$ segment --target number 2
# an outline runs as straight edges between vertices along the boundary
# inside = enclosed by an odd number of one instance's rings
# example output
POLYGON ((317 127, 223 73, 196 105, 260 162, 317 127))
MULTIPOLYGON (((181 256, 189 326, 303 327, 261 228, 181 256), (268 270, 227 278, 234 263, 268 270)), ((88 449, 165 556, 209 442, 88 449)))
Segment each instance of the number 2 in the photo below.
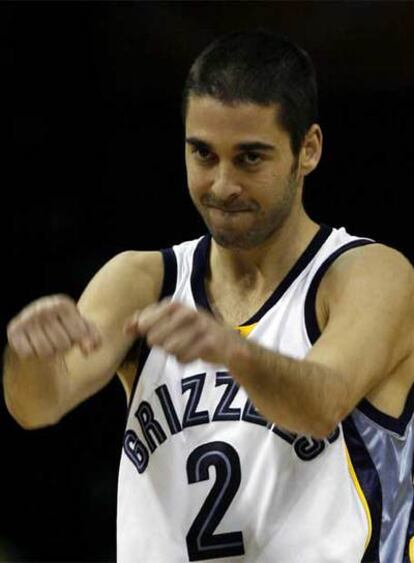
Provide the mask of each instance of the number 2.
POLYGON ((186 537, 189 561, 197 561, 215 558, 236 556, 245 554, 242 531, 236 531, 227 533, 213 534, 219 524, 237 492, 241 481, 241 473, 239 456, 234 448, 226 442, 215 441, 198 446, 190 455, 187 461, 187 475, 189 484, 195 483, 209 479, 209 467, 213 466, 216 471, 216 480, 198 514, 194 520, 186 537))

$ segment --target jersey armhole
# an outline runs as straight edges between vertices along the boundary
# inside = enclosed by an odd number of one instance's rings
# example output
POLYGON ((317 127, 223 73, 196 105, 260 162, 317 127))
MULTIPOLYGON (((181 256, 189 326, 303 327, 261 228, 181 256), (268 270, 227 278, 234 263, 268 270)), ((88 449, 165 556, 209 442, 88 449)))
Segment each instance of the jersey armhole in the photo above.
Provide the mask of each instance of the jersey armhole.
POLYGON ((373 421, 378 425, 383 428, 397 434, 401 437, 405 435, 407 427, 412 419, 414 411, 414 383, 409 390, 403 410, 400 416, 396 418, 385 413, 379 410, 366 399, 365 398, 359 403, 357 408, 369 419, 373 421))
POLYGON ((304 314, 306 331, 309 340, 312 345, 317 341, 321 334, 321 331, 318 322, 316 312, 316 302, 317 292, 322 279, 327 270, 336 259, 347 251, 357 247, 375 243, 376 242, 369 239, 358 239, 348 243, 339 248, 323 262, 317 271, 309 287, 305 300, 304 314))
MULTIPOLYGON (((164 270, 162 287, 158 301, 173 295, 175 291, 177 282, 177 261, 176 256, 172 248, 163 248, 161 252, 163 259, 164 270)), ((129 416, 130 411, 142 371, 150 353, 151 349, 147 344, 146 339, 140 339, 138 343, 138 356, 137 367, 135 371, 135 375, 127 408, 127 421, 129 416)))
MULTIPOLYGON (((305 309, 304 313, 306 330, 309 341, 313 345, 321 335, 321 331, 317 320, 316 309, 316 297, 319 286, 324 275, 332 263, 340 256, 347 251, 357 247, 375 243, 376 242, 369 239, 358 239, 346 244, 338 249, 324 261, 317 271, 309 287, 305 301, 305 309)), ((405 406, 402 413, 399 418, 392 417, 378 410, 365 398, 359 403, 357 408, 368 418, 386 430, 391 431, 403 436, 414 412, 414 386, 413 384, 407 397, 405 406)))
POLYGON ((175 291, 177 282, 177 261, 176 256, 172 248, 165 248, 160 250, 163 258, 164 268, 163 283, 159 300, 173 295, 175 291))

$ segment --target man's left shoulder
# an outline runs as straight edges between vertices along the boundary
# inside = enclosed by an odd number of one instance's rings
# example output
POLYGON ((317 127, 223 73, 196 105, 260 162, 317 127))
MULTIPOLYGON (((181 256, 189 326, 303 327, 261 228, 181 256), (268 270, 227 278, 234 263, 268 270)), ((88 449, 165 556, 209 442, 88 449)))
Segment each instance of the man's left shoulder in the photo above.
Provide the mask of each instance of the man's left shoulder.
POLYGON ((326 288, 334 292, 338 291, 343 292, 347 287, 365 292, 370 288, 377 288, 389 293, 404 292, 399 297, 409 296, 414 294, 414 269, 410 261, 398 250, 384 244, 374 243, 356 247, 342 254, 334 263, 327 273, 325 281, 326 288))
POLYGON ((327 319, 340 318, 349 327, 365 326, 367 330, 377 334, 379 338, 382 333, 386 331, 400 335, 399 340, 404 343, 404 347, 412 348, 414 339, 414 269, 409 260, 400 252, 392 247, 376 243, 350 249, 337 259, 322 280, 319 297, 319 307, 324 311, 327 319))

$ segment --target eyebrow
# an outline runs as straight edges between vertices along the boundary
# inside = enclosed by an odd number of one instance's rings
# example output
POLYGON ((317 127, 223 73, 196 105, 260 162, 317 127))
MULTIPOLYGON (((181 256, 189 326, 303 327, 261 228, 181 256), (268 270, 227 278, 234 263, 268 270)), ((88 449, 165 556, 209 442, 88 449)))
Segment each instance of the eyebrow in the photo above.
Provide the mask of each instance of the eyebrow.
MULTIPOLYGON (((250 142, 246 141, 236 145, 236 149, 240 151, 258 151, 256 150, 265 151, 273 151, 277 148, 273 145, 257 141, 250 142)), ((201 147, 210 150, 213 148, 210 144, 195 137, 186 137, 186 143, 196 147, 201 147)))

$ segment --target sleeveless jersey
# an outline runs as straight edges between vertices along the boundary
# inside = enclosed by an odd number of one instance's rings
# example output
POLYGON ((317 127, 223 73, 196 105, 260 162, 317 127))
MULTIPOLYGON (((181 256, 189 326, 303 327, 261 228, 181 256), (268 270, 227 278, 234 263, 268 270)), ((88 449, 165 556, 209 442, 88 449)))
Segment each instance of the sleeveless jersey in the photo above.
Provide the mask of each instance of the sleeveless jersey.
MULTIPOLYGON (((135 382, 128 413, 119 474, 117 530, 118 563, 184 563, 190 561, 211 561, 225 563, 391 563, 410 562, 411 538, 414 534, 413 454, 414 448, 413 425, 414 391, 410 392, 403 414, 398 420, 381 413, 365 400, 324 441, 294 434, 266 421, 254 407, 243 388, 238 387, 224 366, 212 365, 199 360, 184 365, 155 346, 144 355, 135 382)), ((320 334, 315 313, 315 300, 319 283, 330 264, 345 251, 374 241, 351 236, 343 229, 334 229, 323 225, 293 267, 259 311, 239 328, 241 334, 265 347, 297 359, 304 358, 320 334)), ((209 308, 204 281, 211 240, 208 235, 163 251, 165 270, 163 293, 193 308, 209 308)))

